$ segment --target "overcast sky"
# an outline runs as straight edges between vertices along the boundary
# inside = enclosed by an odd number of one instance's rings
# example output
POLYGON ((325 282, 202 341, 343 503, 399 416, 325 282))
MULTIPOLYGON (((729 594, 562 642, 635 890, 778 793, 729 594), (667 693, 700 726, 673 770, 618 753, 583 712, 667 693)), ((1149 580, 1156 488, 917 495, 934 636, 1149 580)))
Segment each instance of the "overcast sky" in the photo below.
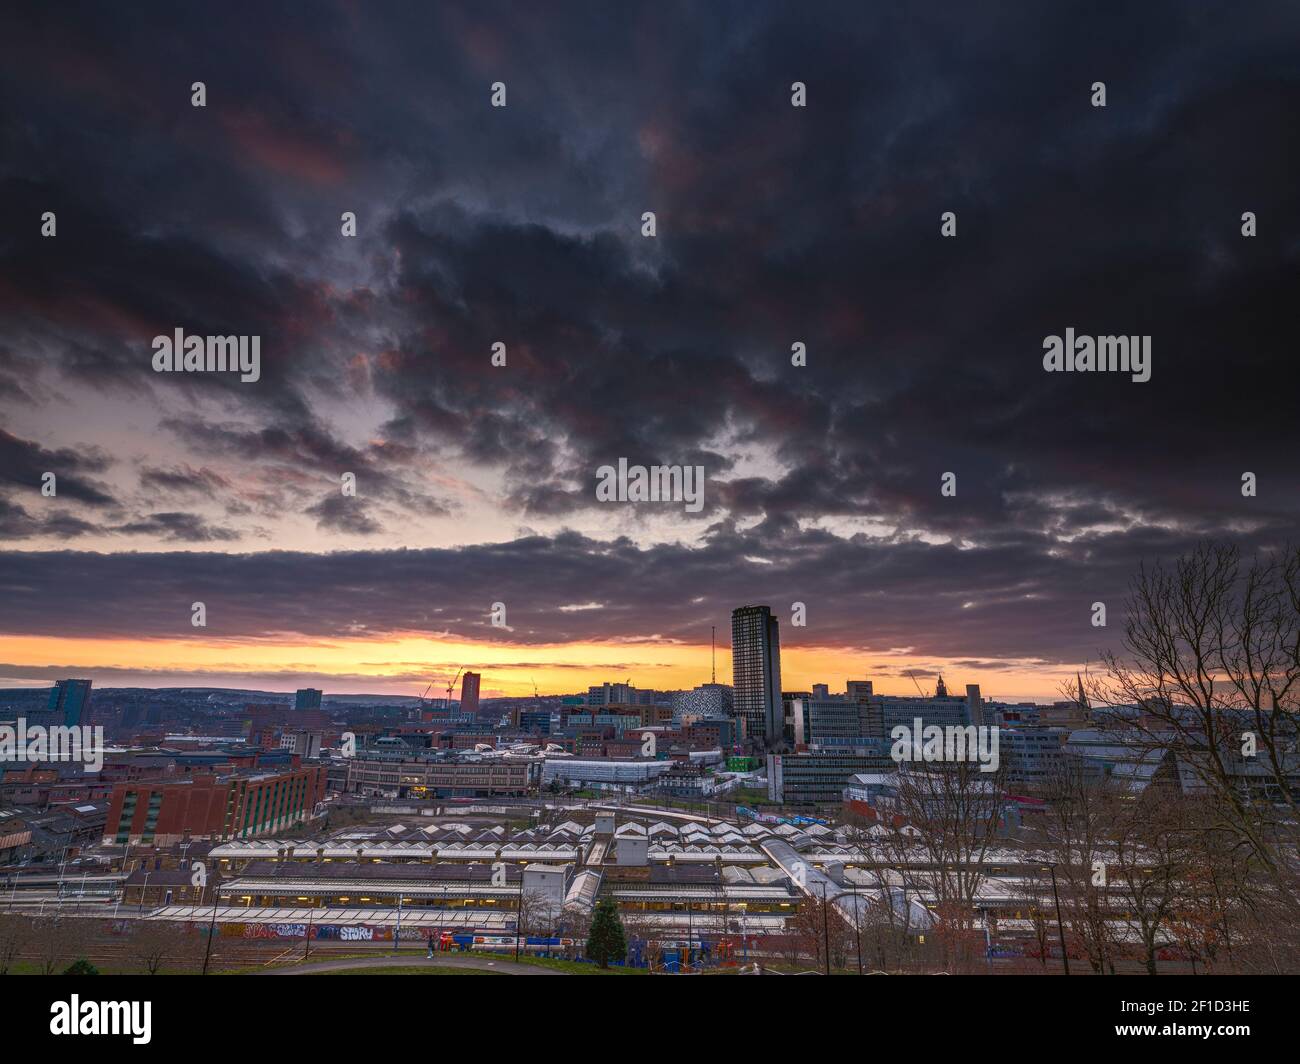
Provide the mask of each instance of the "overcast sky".
POLYGON ((1094 5, 657 3, 114 6, 8 5, 0 34, 0 683, 31 685, 83 673, 102 686, 191 682, 409 692, 462 663, 483 667, 485 694, 572 690, 606 678, 665 688, 708 680, 710 625, 726 649, 732 606, 769 602, 781 617, 788 688, 870 675, 905 693, 911 668, 998 693, 1046 696, 1118 636, 1126 584, 1141 561, 1174 555, 1203 537, 1231 537, 1251 551, 1295 536, 1300 499, 1300 420, 1293 386, 1300 223, 1300 5, 1145 3, 1111 16, 1094 5), (1043 372, 1043 338, 1065 331, 1151 336, 1152 378, 1043 372), (151 340, 174 332, 261 337, 261 379, 153 372, 151 340), (704 467, 704 506, 598 502, 596 468, 619 462, 704 467), (1092 602, 1109 604, 1108 628, 1091 626, 1092 602), (495 601, 506 603, 508 629, 488 624, 495 601), (940 236, 942 212, 956 212, 957 237, 940 236), (791 626, 791 603, 806 603, 808 627, 791 626), (207 628, 191 627, 192 602, 206 604, 207 628), (807 107, 791 106, 792 82, 807 84, 807 107), (342 212, 356 212, 357 236, 341 235, 342 212), (807 344, 807 366, 791 366, 792 343, 807 344), (1256 213, 1258 236, 1242 237, 1244 211, 1256 213), (492 83, 505 83, 507 106, 491 107, 492 83), (940 495, 943 473, 957 473, 956 496, 940 495), (1257 474, 1258 496, 1241 495, 1245 471, 1257 474))

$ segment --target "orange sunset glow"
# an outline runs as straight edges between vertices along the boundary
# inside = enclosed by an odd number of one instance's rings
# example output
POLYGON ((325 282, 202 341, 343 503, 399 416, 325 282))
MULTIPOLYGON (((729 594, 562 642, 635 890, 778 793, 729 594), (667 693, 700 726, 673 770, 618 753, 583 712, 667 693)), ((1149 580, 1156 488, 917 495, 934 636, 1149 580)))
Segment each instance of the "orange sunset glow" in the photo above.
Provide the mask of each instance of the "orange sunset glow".
MULTIPOLYGON (((446 684, 460 667, 483 672, 483 697, 520 697, 534 694, 557 695, 584 691, 588 685, 630 678, 636 686, 670 690, 689 688, 710 680, 710 646, 629 641, 530 646, 436 640, 416 635, 378 640, 348 639, 294 643, 261 640, 98 640, 19 636, 0 639, 0 656, 11 662, 40 663, 54 673, 94 674, 96 669, 108 670, 101 682, 106 686, 241 686, 268 691, 292 691, 309 683, 339 692, 418 696, 432 683, 429 698, 442 697, 446 684)), ((917 690, 907 673, 914 670, 923 689, 932 689, 935 673, 943 673, 950 684, 980 683, 987 697, 1054 700, 1072 672, 1025 665, 1015 671, 975 669, 944 659, 914 663, 891 656, 854 653, 841 648, 786 646, 781 649, 784 687, 803 691, 820 682, 841 686, 845 679, 875 679, 877 691, 913 695, 917 690)), ((718 682, 731 683, 731 659, 728 647, 717 649, 718 682)), ((32 680, 4 677, 5 686, 29 685, 32 680)))

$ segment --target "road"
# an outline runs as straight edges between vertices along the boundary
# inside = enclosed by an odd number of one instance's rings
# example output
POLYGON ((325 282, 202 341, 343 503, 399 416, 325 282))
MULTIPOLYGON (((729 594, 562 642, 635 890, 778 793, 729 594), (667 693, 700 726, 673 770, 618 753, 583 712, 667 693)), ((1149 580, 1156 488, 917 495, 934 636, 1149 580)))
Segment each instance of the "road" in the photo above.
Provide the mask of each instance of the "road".
POLYGON ((476 957, 464 957, 438 952, 432 960, 422 956, 382 956, 314 962, 255 973, 259 975, 282 976, 306 975, 337 971, 346 971, 369 968, 412 967, 446 967, 485 970, 507 975, 558 975, 569 974, 537 966, 517 963, 503 959, 491 959, 476 957))

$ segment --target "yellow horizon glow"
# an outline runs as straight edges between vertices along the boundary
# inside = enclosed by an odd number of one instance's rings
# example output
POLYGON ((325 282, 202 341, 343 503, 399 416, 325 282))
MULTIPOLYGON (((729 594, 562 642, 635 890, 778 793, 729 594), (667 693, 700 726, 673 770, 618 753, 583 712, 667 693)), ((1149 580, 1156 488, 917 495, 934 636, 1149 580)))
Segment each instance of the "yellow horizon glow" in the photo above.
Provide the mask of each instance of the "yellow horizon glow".
MULTIPOLYGON (((482 698, 532 696, 534 681, 543 695, 574 694, 598 683, 631 681, 638 688, 686 689, 710 681, 710 646, 629 641, 556 644, 517 644, 434 639, 413 635, 381 639, 217 641, 209 639, 105 640, 34 636, 6 637, 0 647, 0 660, 25 669, 75 670, 101 686, 181 686, 180 682, 131 683, 93 676, 96 669, 194 678, 186 686, 233 686, 228 683, 203 683, 204 675, 235 679, 245 673, 251 689, 278 691, 327 684, 331 676, 341 678, 341 692, 420 696, 430 683, 429 698, 441 698, 457 667, 482 673, 482 698)), ((1062 683, 1072 682, 1076 666, 1050 668, 1030 664, 1014 671, 970 669, 939 658, 915 663, 895 654, 875 654, 839 647, 782 646, 782 678, 784 690, 808 690, 816 683, 826 683, 832 692, 843 692, 846 679, 873 679, 877 693, 914 696, 917 687, 900 672, 915 667, 927 670, 918 682, 927 694, 933 689, 933 672, 942 672, 951 694, 964 693, 965 683, 980 683, 984 698, 1058 700, 1062 683)), ((731 683, 730 648, 717 648, 718 683, 731 683)), ((43 681, 7 680, 7 686, 41 686, 43 681)))

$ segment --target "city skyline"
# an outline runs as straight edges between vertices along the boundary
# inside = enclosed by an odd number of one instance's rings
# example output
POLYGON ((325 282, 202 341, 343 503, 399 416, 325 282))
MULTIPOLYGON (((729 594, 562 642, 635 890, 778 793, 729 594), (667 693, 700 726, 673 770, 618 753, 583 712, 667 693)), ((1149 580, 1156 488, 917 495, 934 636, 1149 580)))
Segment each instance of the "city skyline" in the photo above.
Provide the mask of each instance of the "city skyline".
MULTIPOLYGON (((626 652, 602 665, 568 661, 548 668, 546 661, 493 663, 475 660, 457 664, 430 662, 425 672, 412 668, 403 675, 378 684, 366 673, 244 670, 224 672, 219 667, 204 671, 161 669, 135 671, 120 663, 129 651, 117 645, 104 648, 114 664, 79 667, 45 666, 28 670, 30 676, 0 678, 0 690, 44 687, 70 675, 93 674, 97 686, 112 688, 225 688, 293 694, 310 681, 330 695, 340 694, 417 697, 427 689, 429 698, 439 698, 459 669, 484 669, 488 681, 479 694, 486 699, 531 697, 535 688, 544 697, 583 693, 591 685, 609 681, 614 674, 630 680, 639 689, 686 690, 709 682, 714 647, 671 647, 686 657, 679 664, 657 664, 654 670, 640 669, 626 652), (520 677, 503 684, 493 674, 520 677), (701 656, 710 664, 702 669, 701 656), (650 683, 645 676, 659 677, 650 683)), ((1031 690, 1001 689, 978 664, 949 661, 933 662, 931 668, 853 667, 863 659, 847 659, 836 649, 815 648, 792 651, 785 645, 780 649, 781 673, 792 680, 781 685, 784 690, 810 690, 814 684, 870 679, 882 694, 913 695, 919 687, 932 689, 941 673, 983 672, 986 693, 992 681, 997 696, 1016 701, 1053 702, 1065 697, 1073 676, 1060 675, 1061 686, 1031 690), (834 670, 847 663, 850 671, 842 676, 834 670)), ((725 678, 732 673, 731 647, 716 647, 717 667, 725 678)), ((322 647, 321 654, 331 659, 338 657, 336 648, 322 647)), ((145 648, 140 652, 154 654, 156 650, 145 648)), ((558 648, 568 655, 572 648, 558 648)))

